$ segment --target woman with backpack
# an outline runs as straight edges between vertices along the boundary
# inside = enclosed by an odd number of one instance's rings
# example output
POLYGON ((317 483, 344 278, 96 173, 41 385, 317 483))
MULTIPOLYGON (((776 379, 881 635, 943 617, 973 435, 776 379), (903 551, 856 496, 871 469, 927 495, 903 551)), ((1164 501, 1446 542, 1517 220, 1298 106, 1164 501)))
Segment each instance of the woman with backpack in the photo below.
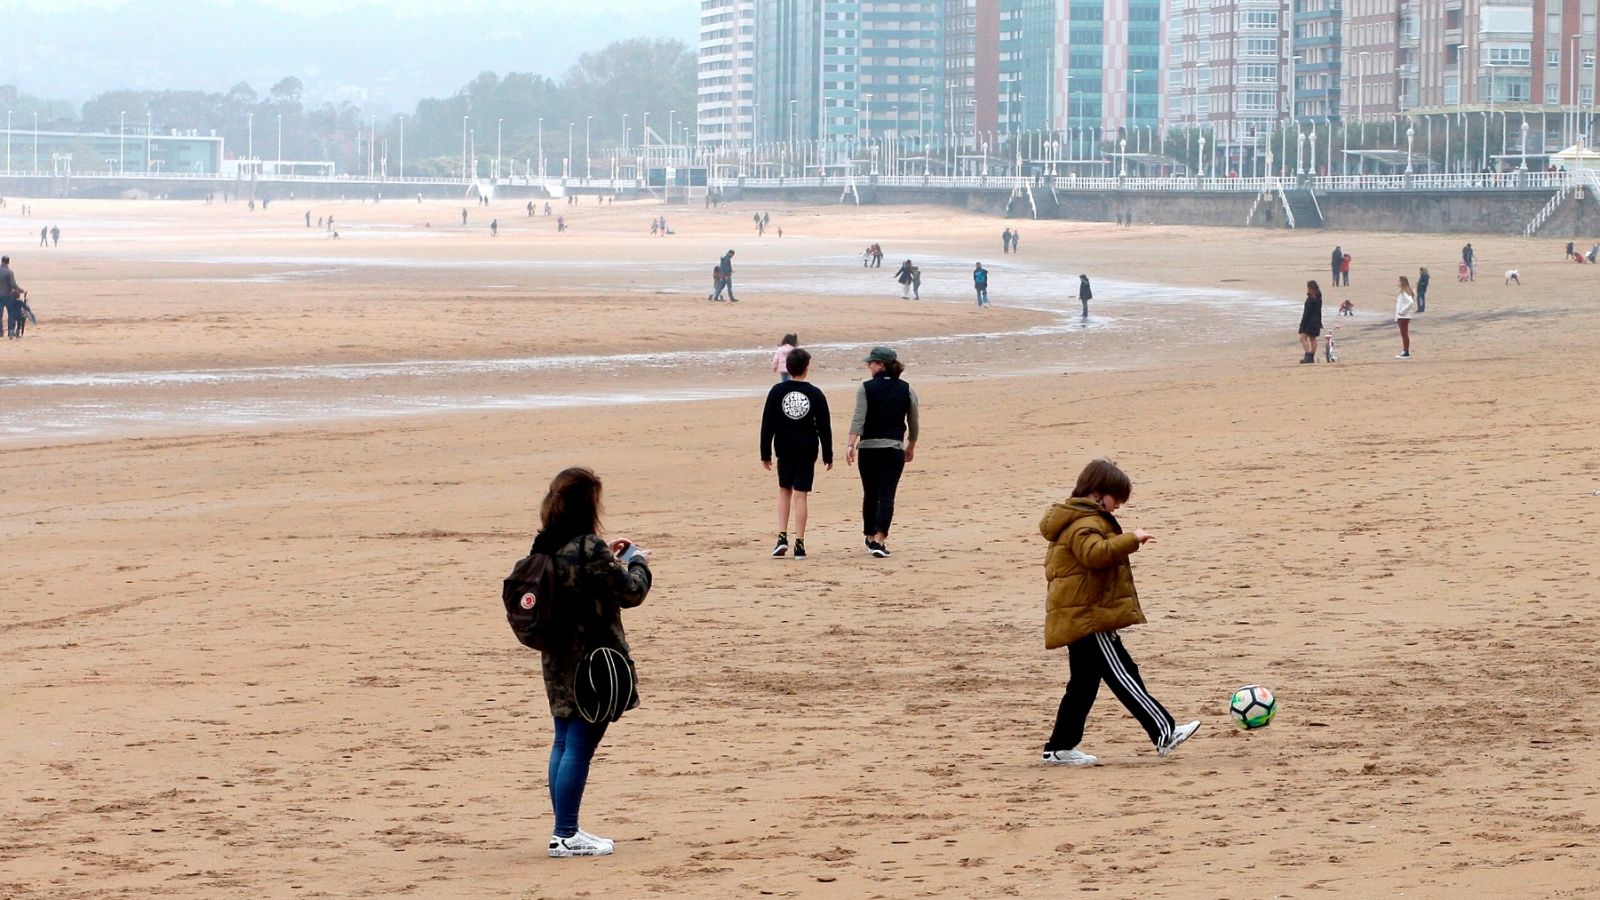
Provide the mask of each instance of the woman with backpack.
POLYGON ((540 506, 542 528, 534 542, 530 558, 549 557, 546 597, 523 596, 522 607, 551 604, 540 628, 543 678, 555 729, 547 779, 556 823, 548 847, 549 857, 602 856, 614 852, 614 842, 579 829, 579 811, 593 755, 611 722, 639 704, 631 659, 620 610, 641 605, 651 587, 650 552, 619 538, 608 543, 601 537, 602 483, 592 470, 574 467, 555 476, 540 506))

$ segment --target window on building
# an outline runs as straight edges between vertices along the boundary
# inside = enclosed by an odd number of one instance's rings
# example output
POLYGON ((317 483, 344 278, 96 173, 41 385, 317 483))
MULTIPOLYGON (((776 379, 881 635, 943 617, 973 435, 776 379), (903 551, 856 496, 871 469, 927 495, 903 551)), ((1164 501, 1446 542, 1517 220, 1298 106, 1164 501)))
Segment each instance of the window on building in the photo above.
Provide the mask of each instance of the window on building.
POLYGON ((1546 51, 1546 66, 1550 68, 1559 68, 1560 64, 1560 51, 1556 49, 1551 49, 1546 51))
POLYGON ((1445 104, 1450 105, 1458 104, 1460 100, 1459 82, 1456 76, 1448 76, 1444 79, 1443 88, 1443 100, 1445 104))
POLYGON ((1559 35, 1561 32, 1561 17, 1559 12, 1551 12, 1546 15, 1546 33, 1559 35))
POLYGON ((1516 67, 1524 67, 1531 64, 1531 47, 1489 47, 1484 50, 1484 64, 1491 67, 1511 66, 1516 67))
POLYGON ((1548 105, 1556 105, 1560 103, 1560 86, 1556 83, 1546 83, 1544 86, 1544 103, 1548 105))

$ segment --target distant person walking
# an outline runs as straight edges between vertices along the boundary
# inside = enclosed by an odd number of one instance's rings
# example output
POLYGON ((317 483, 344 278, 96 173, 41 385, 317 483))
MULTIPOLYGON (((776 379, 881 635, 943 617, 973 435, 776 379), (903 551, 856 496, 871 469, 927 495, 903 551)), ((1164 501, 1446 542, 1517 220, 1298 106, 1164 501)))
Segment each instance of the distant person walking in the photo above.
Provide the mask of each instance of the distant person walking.
POLYGON ((807 556, 804 540, 808 519, 808 499, 813 487, 819 446, 824 467, 830 471, 834 462, 830 414, 824 393, 807 381, 811 356, 805 349, 794 349, 785 356, 786 371, 783 379, 769 390, 762 418, 760 455, 763 466, 770 471, 773 467, 773 453, 777 455, 779 532, 770 556, 780 558, 790 551, 788 527, 792 509, 795 525, 793 559, 805 560, 807 556))
POLYGON ((1009 254, 1011 250, 1012 234, 1011 228, 1007 227, 1002 234, 1002 238, 1003 254, 1009 254))
POLYGON ((1322 306, 1323 296, 1317 281, 1307 281, 1305 299, 1298 334, 1303 353, 1301 364, 1315 364, 1316 340, 1320 335, 1323 328, 1322 317, 1322 306))
POLYGON ((1019 248, 1020 242, 1020 230, 1012 230, 1011 247, 1011 252, 1015 254, 1020 252, 1019 248))
POLYGON ((461 208, 461 223, 464 227, 467 223, 468 219, 468 212, 466 208, 461 208))
POLYGON ((1406 277, 1401 275, 1398 280, 1399 292, 1396 299, 1396 312, 1395 316, 1402 342, 1402 352, 1395 358, 1400 359, 1410 359, 1410 321, 1417 308, 1416 297, 1406 277))
POLYGON ((1463 247, 1461 254, 1462 264, 1466 267, 1467 280, 1471 281, 1475 280, 1475 252, 1470 242, 1463 247))
POLYGON ((311 215, 310 211, 307 211, 304 216, 305 220, 305 226, 310 229, 311 226, 311 215))
POLYGON ((530 554, 550 557, 553 597, 539 598, 536 603, 555 601, 556 610, 544 636, 542 671, 555 733, 546 775, 555 821, 547 852, 551 858, 611 855, 615 842, 580 829, 579 814, 593 756, 617 710, 603 711, 596 722, 589 719, 578 680, 591 669, 590 655, 603 650, 627 672, 614 683, 628 691, 626 699, 618 698, 623 711, 638 706, 631 654, 621 619, 621 610, 641 605, 651 588, 650 552, 623 538, 607 542, 601 537, 602 483, 595 473, 585 468, 569 468, 556 475, 539 508, 542 528, 534 540, 530 554))
POLYGON ((0 299, 6 319, 6 334, 8 339, 19 339, 22 335, 25 314, 24 309, 24 301, 28 293, 20 287, 10 266, 10 256, 0 257, 0 299))
POLYGON ((1336 287, 1340 285, 1344 254, 1341 246, 1336 246, 1333 250, 1331 260, 1331 284, 1336 287))
POLYGON ((497 218, 491 220, 490 226, 491 236, 496 238, 498 234, 498 222, 497 218))
POLYGON ((730 249, 720 258, 719 267, 723 275, 724 285, 727 292, 729 302, 738 302, 734 293, 732 260, 735 254, 734 249, 730 249))
POLYGON ((897 271, 896 275, 896 279, 902 286, 902 299, 910 299, 913 278, 912 277, 912 272, 914 268, 912 261, 908 258, 897 271))
POLYGON ((40 236, 40 240, 39 247, 48 247, 48 237, 49 231, 48 226, 44 227, 41 227, 40 236))
POLYGON ((52 226, 50 231, 52 243, 52 246, 59 246, 60 231, 59 226, 52 226))
POLYGON ((773 372, 779 375, 781 382, 790 380, 790 374, 787 369, 785 362, 790 353, 798 347, 797 335, 792 332, 783 336, 779 346, 774 353, 771 366, 773 372))
POLYGON ((1342 256, 1340 273, 1342 277, 1343 286, 1348 287, 1350 283, 1350 271, 1352 260, 1351 254, 1347 252, 1342 256))
POLYGON ((977 305, 981 308, 985 308, 989 306, 988 290, 989 278, 988 272, 980 262, 975 264, 973 278, 977 301, 977 305))
POLYGON ((1085 274, 1080 274, 1080 282, 1078 291, 1078 295, 1082 308, 1082 319, 1087 320, 1089 313, 1089 302, 1093 297, 1091 285, 1089 277, 1085 274))
POLYGON ((1418 278, 1416 285, 1417 311, 1419 314, 1425 312, 1425 302, 1426 294, 1430 280, 1429 270, 1425 267, 1420 267, 1418 278))
POLYGON ((919 407, 916 393, 902 378, 904 367, 893 348, 874 347, 865 360, 871 377, 859 386, 847 447, 847 463, 855 464, 859 457, 859 470, 863 491, 863 522, 864 546, 875 558, 888 558, 891 554, 885 543, 893 521, 897 490, 905 465, 912 462, 919 433, 919 407))

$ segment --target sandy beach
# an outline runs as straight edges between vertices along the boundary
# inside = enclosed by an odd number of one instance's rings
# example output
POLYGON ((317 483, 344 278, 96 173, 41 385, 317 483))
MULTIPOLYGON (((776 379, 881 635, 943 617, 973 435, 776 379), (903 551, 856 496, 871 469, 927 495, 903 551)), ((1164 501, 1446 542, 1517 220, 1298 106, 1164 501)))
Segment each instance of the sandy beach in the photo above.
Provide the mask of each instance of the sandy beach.
POLYGON ((1479 278, 1457 284, 1458 236, 1135 227, 1006 220, 938 208, 770 207, 774 229, 756 239, 749 202, 714 212, 638 203, 564 209, 570 232, 508 200, 461 218, 451 203, 314 204, 339 222, 340 239, 303 224, 307 206, 39 200, 32 218, 0 210, 0 234, 41 319, 23 341, 0 344, 0 533, 9 551, 0 598, 0 896, 9 897, 1237 897, 1581 897, 1600 893, 1595 586, 1600 497, 1596 268, 1561 262, 1561 242, 1478 238, 1479 278), (551 727, 535 654, 515 644, 500 609, 499 582, 530 543, 549 476, 578 463, 605 478, 608 530, 655 549, 656 589, 627 619, 644 702, 607 733, 585 797, 583 825, 619 841, 606 859, 549 860, 545 766, 551 727), (1101 767, 1045 768, 1037 760, 1067 673, 1064 651, 1044 651, 1041 516, 1090 457, 1117 458, 1136 483, 1121 520, 1157 535, 1133 562, 1148 623, 1124 635, 1155 696, 1203 730, 1165 761, 1106 690, 1084 743, 1101 767), (818 477, 806 562, 769 559, 774 484, 755 447, 771 348, 789 330, 816 354, 815 380, 833 400, 841 464, 818 477), (842 435, 865 349, 896 345, 922 399, 923 439, 902 483, 890 561, 861 552, 856 472, 842 464, 842 435), (1334 244, 1353 254, 1351 289, 1327 288, 1324 322, 1337 326, 1341 363, 1299 366, 1295 329, 1306 279, 1325 280, 1334 244), (1433 271, 1410 362, 1395 361, 1394 277, 1433 271), (1249 682, 1275 689, 1276 723, 1248 734, 1228 722, 1227 696, 1249 682), (738 305, 706 303, 711 264, 734 247, 738 305), (891 273, 907 257, 923 266, 923 301, 903 301, 891 273), (974 307, 969 270, 989 267, 993 309, 974 307), (1078 320, 1077 273, 1095 281, 1090 321, 1078 320), (60 247, 32 248, 43 223, 62 225, 60 247), (1021 254, 1001 255, 999 233, 1019 226, 1021 254), (862 270, 860 249, 878 241, 884 268, 862 270), (677 235, 650 238, 648 220, 664 213, 677 235))

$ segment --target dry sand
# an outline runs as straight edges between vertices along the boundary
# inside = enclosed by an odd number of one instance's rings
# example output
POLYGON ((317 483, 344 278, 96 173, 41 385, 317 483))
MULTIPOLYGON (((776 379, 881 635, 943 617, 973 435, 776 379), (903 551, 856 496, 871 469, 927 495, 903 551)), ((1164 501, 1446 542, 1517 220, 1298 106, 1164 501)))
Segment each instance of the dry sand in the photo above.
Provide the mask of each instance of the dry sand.
POLYGON ((24 342, 0 344, 0 532, 8 552, 0 604, 0 897, 1062 896, 1181 897, 1591 896, 1600 890, 1594 594, 1600 502, 1594 269, 1560 263, 1559 241, 1477 240, 1484 276, 1455 283, 1456 238, 1024 223, 1021 258, 996 256, 1001 220, 936 209, 771 209, 786 237, 754 240, 747 204, 719 213, 666 210, 678 236, 649 239, 650 204, 571 213, 572 235, 502 204, 503 236, 442 226, 457 206, 335 205, 341 240, 307 234, 288 200, 252 217, 238 205, 40 202, 32 220, 5 211, 6 234, 62 221, 60 249, 8 248, 44 322, 24 342), (706 353, 659 366, 637 356, 576 370, 459 371, 363 380, 317 374, 301 382, 50 383, 53 376, 768 347, 787 329, 812 344, 842 427, 861 350, 877 340, 990 331, 1004 336, 902 344, 924 405, 924 440, 904 482, 890 561, 860 553, 854 473, 842 465, 819 479, 806 564, 767 559, 773 487, 754 452, 765 354, 706 353), (584 805, 584 825, 620 842, 605 860, 545 860, 549 815, 543 772, 550 728, 534 655, 515 646, 498 607, 498 581, 527 546, 548 476, 578 462, 606 477, 610 529, 656 549, 657 590, 629 618, 645 703, 607 734, 584 805), (1123 520, 1158 535, 1134 563, 1150 624, 1125 635, 1156 696, 1204 729, 1171 759, 1158 761, 1135 724, 1104 690, 1084 745, 1106 764, 1078 771, 1036 762, 1065 676, 1065 655, 1042 650, 1039 516, 1089 457, 1115 455, 1137 482, 1123 520), (1334 242, 1353 252, 1356 319, 1339 321, 1340 365, 1296 366, 1299 285, 1323 275, 1334 242), (1410 363, 1393 361, 1392 277, 1422 263, 1437 273, 1410 363), (682 383, 719 385, 730 399, 517 409, 523 379, 546 391, 602 391, 664 401, 682 383), (1226 696, 1249 681, 1274 687, 1282 709, 1270 729, 1246 735, 1227 723, 1226 696), (1049 294, 1073 295, 1078 270, 1098 278, 1095 327, 1072 331, 1049 310, 1049 294), (703 272, 727 246, 739 247, 739 306, 705 304, 703 272), (279 420, 222 425, 200 414, 238 399, 287 410, 279 420), (899 301, 891 266, 906 255, 925 260, 927 303, 899 301), (973 310, 963 278, 974 258, 994 268, 994 311, 973 310), (412 389, 439 396, 439 409, 367 416, 412 389), (853 254, 874 239, 892 253, 881 272, 862 273, 853 254), (81 404, 140 407, 141 419, 75 417, 81 404), (53 435, 26 431, 33 409, 74 424, 53 435), (464 396, 504 399, 508 408, 447 409, 464 396), (1515 265, 1526 285, 1506 288, 1494 272, 1515 265), (1007 308, 1025 282, 1037 309, 1007 308), (1216 287, 1262 296, 1211 303, 1216 287))

